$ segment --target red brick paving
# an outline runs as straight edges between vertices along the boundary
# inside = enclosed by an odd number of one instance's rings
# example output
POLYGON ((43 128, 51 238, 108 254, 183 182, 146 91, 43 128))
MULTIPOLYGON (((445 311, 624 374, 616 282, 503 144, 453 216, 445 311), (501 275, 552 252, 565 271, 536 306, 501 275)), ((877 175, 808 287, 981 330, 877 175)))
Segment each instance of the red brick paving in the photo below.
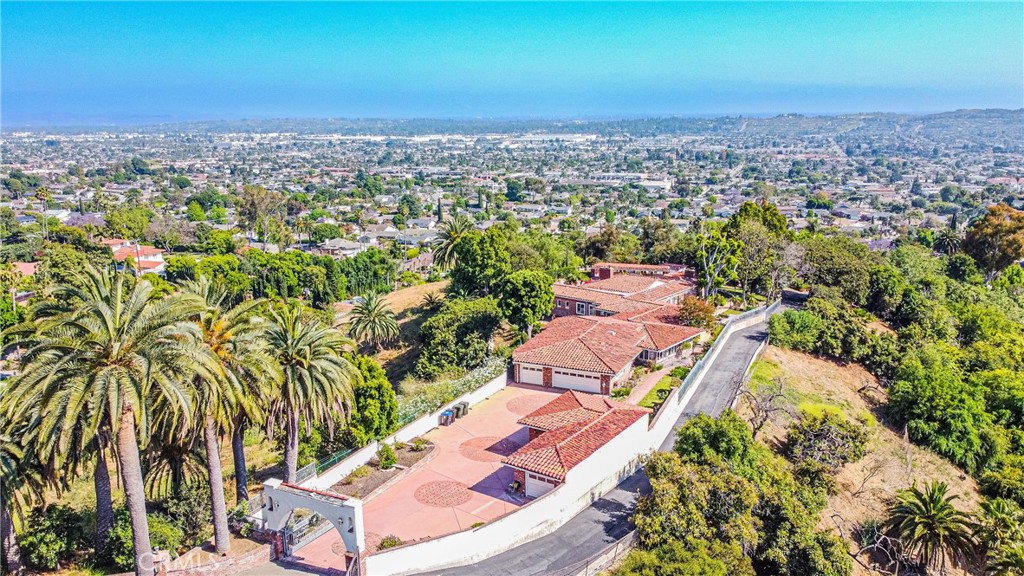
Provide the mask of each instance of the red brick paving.
POLYGON ((467 485, 457 481, 444 480, 429 482, 422 485, 415 490, 414 498, 422 504, 439 508, 444 508, 458 506, 466 503, 473 497, 467 485))
POLYGON ((506 407, 508 411, 520 416, 524 416, 539 408, 550 401, 555 396, 520 396, 512 399, 507 402, 506 407))
POLYGON ((511 454, 521 447, 520 443, 508 438, 502 438, 491 436, 473 438, 464 442, 459 447, 459 454, 468 459, 480 462, 500 462, 501 459, 511 454))

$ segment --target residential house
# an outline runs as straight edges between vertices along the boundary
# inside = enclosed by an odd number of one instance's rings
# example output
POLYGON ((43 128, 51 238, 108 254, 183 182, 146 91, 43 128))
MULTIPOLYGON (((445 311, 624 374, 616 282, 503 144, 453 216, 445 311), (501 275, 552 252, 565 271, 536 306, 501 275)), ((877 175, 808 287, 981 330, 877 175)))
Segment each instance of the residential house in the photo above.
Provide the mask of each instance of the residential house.
POLYGON ((513 381, 522 383, 594 393, 607 394, 614 388, 628 380, 634 364, 659 362, 680 359, 690 350, 693 342, 704 333, 702 329, 658 322, 594 316, 567 316, 553 319, 544 329, 513 352, 513 381))
POLYGON ((626 450, 642 443, 648 430, 648 410, 600 397, 569 391, 520 419, 519 423, 529 427, 531 441, 501 461, 513 470, 513 475, 520 492, 531 499, 542 496, 564 483, 573 482, 576 477, 589 481, 586 462, 600 463, 603 457, 620 450, 626 450))

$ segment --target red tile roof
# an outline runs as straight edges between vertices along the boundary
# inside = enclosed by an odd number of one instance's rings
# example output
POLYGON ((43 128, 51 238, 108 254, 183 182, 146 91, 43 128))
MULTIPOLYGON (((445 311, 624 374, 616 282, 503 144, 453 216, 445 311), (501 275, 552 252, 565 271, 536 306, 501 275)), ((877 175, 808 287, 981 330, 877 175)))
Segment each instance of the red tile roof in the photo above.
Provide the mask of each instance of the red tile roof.
POLYGON ((682 326, 656 323, 628 321, 612 317, 580 316, 567 316, 554 319, 538 334, 514 351, 512 361, 605 374, 615 374, 632 363, 644 349, 662 350, 692 338, 701 333, 700 329, 682 326))
POLYGON ((514 361, 606 374, 614 374, 630 364, 642 350, 636 345, 646 334, 639 324, 589 316, 568 316, 554 319, 541 333, 535 336, 514 351, 513 356, 514 361))
POLYGON ((646 409, 632 407, 615 408, 596 417, 589 421, 576 422, 542 434, 503 460, 504 464, 559 480, 564 480, 567 472, 585 460, 618 435, 649 413, 646 409))
POLYGON ((113 256, 116 261, 125 261, 128 257, 137 258, 144 256, 154 256, 163 254, 164 250, 150 246, 140 245, 124 246, 116 250, 113 256))
POLYGON ((605 396, 572 391, 568 391, 520 419, 517 423, 546 431, 552 430, 573 423, 592 420, 598 416, 617 407, 628 406, 621 403, 612 401, 605 396))
POLYGON ((598 290, 617 293, 624 295, 634 294, 654 287, 663 284, 663 280, 656 276, 645 276, 624 274, 626 275, 617 275, 607 279, 590 282, 585 284, 584 287, 590 290, 598 290))

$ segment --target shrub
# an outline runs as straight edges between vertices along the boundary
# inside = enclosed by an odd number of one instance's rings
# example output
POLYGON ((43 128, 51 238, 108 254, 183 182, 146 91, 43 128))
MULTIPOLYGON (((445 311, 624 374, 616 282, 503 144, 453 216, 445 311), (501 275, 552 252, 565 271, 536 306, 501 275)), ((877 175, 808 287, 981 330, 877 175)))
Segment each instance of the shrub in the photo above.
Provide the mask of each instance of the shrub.
POLYGON ((173 494, 163 502, 162 509, 167 518, 182 532, 181 542, 188 547, 200 545, 211 537, 212 529, 210 522, 211 514, 209 488, 205 482, 190 482, 182 487, 177 494, 173 494))
POLYGON ((717 323, 714 315, 715 307, 711 304, 696 296, 691 295, 687 295, 678 303, 679 315, 680 320, 684 325, 711 330, 717 323))
POLYGON ((400 538, 394 535, 389 535, 384 537, 378 545, 376 550, 380 551, 400 546, 404 543, 400 538))
POLYGON ((352 484, 356 479, 360 479, 366 477, 370 475, 372 471, 370 467, 365 465, 362 465, 353 470, 349 475, 344 478, 343 483, 347 485, 352 484))
POLYGON ((396 456, 391 446, 387 444, 381 444, 376 453, 380 469, 385 470, 392 468, 397 462, 396 456))
POLYGON ((689 373, 691 369, 688 367, 683 366, 679 366, 672 369, 669 374, 673 377, 682 380, 686 378, 689 373))
MULTIPOLYGON (((109 534, 109 544, 114 565, 118 568, 126 571, 134 568, 134 548, 130 517, 127 509, 122 509, 117 512, 115 524, 109 534)), ((169 551, 172 558, 176 558, 183 536, 181 530, 175 526, 163 516, 158 514, 148 514, 147 518, 150 532, 151 547, 169 551)))
POLYGON ((611 398, 621 399, 629 396, 631 389, 626 387, 620 387, 612 390, 610 394, 611 398))
POLYGON ((417 437, 412 440, 411 450, 414 452, 419 452, 427 449, 430 444, 427 440, 423 438, 417 437))
POLYGON ((31 567, 42 570, 54 570, 59 568, 61 564, 72 558, 76 550, 83 548, 88 545, 81 514, 66 506, 53 505, 45 509, 40 508, 34 509, 26 520, 23 532, 18 535, 18 544, 26 561, 31 567))

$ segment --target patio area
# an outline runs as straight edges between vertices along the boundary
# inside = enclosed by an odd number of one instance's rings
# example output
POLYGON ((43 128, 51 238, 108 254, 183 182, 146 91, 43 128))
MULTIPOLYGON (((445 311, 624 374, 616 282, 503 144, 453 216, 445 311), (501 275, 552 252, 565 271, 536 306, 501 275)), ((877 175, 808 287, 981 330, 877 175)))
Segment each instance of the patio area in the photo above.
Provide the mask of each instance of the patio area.
MULTIPOLYGON (((364 501, 364 522, 368 552, 373 552, 383 537, 393 535, 406 542, 458 532, 492 520, 513 511, 526 503, 525 499, 506 496, 505 490, 513 480, 511 470, 501 465, 501 460, 529 441, 527 430, 517 420, 558 396, 562 391, 526 385, 512 384, 470 409, 470 413, 450 426, 437 428, 423 436, 436 446, 434 455, 414 466, 394 483, 364 501)), ((331 531, 299 550, 295 558, 311 566, 341 567, 345 548, 336 532, 331 531)))

